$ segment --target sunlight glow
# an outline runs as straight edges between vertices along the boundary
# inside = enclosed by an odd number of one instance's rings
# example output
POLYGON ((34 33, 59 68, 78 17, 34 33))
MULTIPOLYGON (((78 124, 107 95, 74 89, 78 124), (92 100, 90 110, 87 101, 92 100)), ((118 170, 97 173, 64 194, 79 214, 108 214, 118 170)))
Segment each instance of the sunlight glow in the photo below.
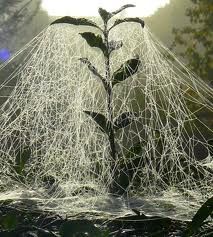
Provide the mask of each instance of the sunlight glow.
POLYGON ((42 0, 42 8, 47 11, 49 15, 54 16, 62 16, 66 15, 75 16, 97 16, 97 8, 102 7, 106 9, 107 10, 112 11, 120 7, 125 4, 135 4, 137 8, 132 8, 128 9, 128 16, 133 16, 146 17, 152 15, 158 8, 163 7, 171 1, 169 0, 115 0, 89 0, 91 1, 83 0, 72 1, 68 0, 42 0))

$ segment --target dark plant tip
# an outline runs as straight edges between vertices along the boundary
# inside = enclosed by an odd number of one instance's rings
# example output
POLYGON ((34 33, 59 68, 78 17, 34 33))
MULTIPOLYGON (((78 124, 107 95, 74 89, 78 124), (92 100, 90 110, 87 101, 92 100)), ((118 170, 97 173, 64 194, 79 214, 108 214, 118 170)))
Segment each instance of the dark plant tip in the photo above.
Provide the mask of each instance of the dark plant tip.
POLYGON ((59 23, 62 24, 66 24, 70 21, 68 20, 72 17, 66 16, 63 17, 58 19, 57 19, 51 23, 50 24, 50 25, 59 24, 59 23))
POLYGON ((52 25, 60 23, 60 20, 62 19, 58 19, 54 21, 49 24, 52 25))
POLYGON ((132 7, 136 7, 136 5, 134 4, 128 4, 125 6, 132 7))

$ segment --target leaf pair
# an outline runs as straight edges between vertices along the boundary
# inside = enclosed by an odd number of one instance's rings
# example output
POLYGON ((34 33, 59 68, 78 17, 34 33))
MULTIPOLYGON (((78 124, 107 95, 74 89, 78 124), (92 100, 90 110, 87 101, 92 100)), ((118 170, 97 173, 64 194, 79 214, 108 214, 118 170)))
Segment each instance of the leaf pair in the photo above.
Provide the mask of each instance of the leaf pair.
MULTIPOLYGON (((127 79, 137 73, 138 70, 141 63, 142 62, 138 59, 140 58, 134 58, 129 60, 122 65, 121 65, 119 69, 113 73, 112 80, 112 86, 113 86, 127 79)), ((106 86, 106 82, 104 78, 99 74, 97 70, 91 63, 87 58, 81 58, 80 60, 87 65, 89 69, 92 73, 100 78, 105 86, 106 86)), ((113 48, 116 49, 116 46, 113 48)))
MULTIPOLYGON (((94 22, 90 20, 83 18, 74 18, 69 16, 65 16, 52 22, 51 25, 62 23, 70 24, 79 26, 79 25, 95 27, 103 32, 103 30, 94 22)), ((127 8, 131 7, 135 7, 135 5, 131 4, 126 4, 116 11, 112 12, 111 13, 102 8, 99 8, 99 14, 104 22, 106 25, 108 21, 108 20, 112 18, 114 16, 127 8)), ((122 23, 128 22, 132 22, 139 23, 142 27, 143 29, 144 25, 144 21, 141 19, 137 17, 135 18, 128 18, 120 19, 116 20, 110 30, 116 26, 122 23)))
POLYGON ((119 115, 113 122, 113 123, 108 120, 104 115, 96 112, 90 111, 84 111, 86 114, 93 118, 94 121, 98 124, 101 131, 108 135, 110 134, 111 129, 115 129, 117 130, 125 127, 131 124, 134 119, 135 116, 137 116, 137 114, 133 112, 125 112, 119 115))

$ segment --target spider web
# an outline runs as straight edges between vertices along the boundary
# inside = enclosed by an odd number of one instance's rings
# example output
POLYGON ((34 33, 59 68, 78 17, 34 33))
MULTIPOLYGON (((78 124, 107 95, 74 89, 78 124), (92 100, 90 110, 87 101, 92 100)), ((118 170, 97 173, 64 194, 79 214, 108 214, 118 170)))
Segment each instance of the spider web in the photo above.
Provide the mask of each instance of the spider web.
POLYGON ((212 89, 188 69, 164 46, 157 40, 147 27, 143 28, 126 23, 118 30, 113 30, 110 35, 111 40, 123 40, 123 47, 112 54, 111 61, 111 72, 115 71, 121 64, 134 56, 138 55, 142 63, 137 74, 116 85, 113 91, 113 112, 115 117, 124 112, 135 112, 130 125, 116 132, 116 146, 118 157, 113 176, 111 169, 108 139, 93 120, 82 111, 96 111, 107 116, 106 95, 101 83, 78 59, 86 56, 104 76, 104 59, 98 49, 90 48, 78 33, 92 30, 88 27, 83 28, 62 24, 48 27, 20 51, 6 64, 1 67, 0 74, 4 74, 8 67, 19 59, 20 64, 14 71, 1 85, 0 89, 6 93, 3 97, 7 99, 0 108, 0 171, 0 196, 2 200, 9 198, 16 200, 25 199, 36 201, 42 208, 59 212, 73 213, 101 211, 102 213, 115 214, 126 212, 133 207, 141 208, 149 213, 163 212, 167 215, 177 215, 177 210, 186 218, 208 197, 212 195, 212 124, 211 120, 207 120, 206 116, 212 117, 212 89), (26 161, 21 177, 16 169, 17 155, 30 150, 30 159, 26 161), (109 188, 115 176, 115 182, 120 189, 125 191, 125 195, 117 198, 109 193, 109 188), (174 209, 173 214, 167 211, 172 205, 174 209), (10 85, 16 80, 15 88, 10 85))

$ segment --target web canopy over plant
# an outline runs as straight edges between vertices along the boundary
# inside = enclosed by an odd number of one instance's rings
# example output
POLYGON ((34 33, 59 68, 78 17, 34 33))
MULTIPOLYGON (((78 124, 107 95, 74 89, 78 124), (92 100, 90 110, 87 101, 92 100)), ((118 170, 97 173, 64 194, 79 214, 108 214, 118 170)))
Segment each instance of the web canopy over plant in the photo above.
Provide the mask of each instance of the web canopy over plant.
MULTIPOLYGON (((81 35, 87 30, 89 25, 82 28, 65 24, 56 24, 47 28, 17 54, 26 53, 19 68, 2 83, 1 88, 7 88, 15 77, 18 82, 1 108, 0 127, 0 171, 1 199, 10 198, 20 199, 26 196, 30 199, 36 199, 43 208, 68 212, 83 212, 103 209, 108 212, 110 185, 116 177, 117 186, 124 190, 128 205, 124 202, 118 207, 119 211, 125 211, 131 204, 137 206, 132 199, 155 200, 161 198, 165 203, 170 202, 179 207, 178 197, 185 212, 201 201, 212 195, 212 123, 203 119, 202 113, 212 115, 212 89, 190 71, 165 47, 153 36, 148 27, 142 29, 140 25, 126 22, 111 30, 109 36, 111 41, 122 41, 122 47, 117 46, 116 50, 111 53, 110 68, 113 72, 118 72, 122 64, 133 58, 139 58, 141 62, 135 74, 132 67, 127 72, 130 77, 121 83, 113 83, 113 122, 119 129, 115 133, 115 143, 118 159, 114 160, 115 169, 112 176, 112 167, 109 161, 110 153, 110 145, 106 135, 88 115, 88 110, 107 116, 106 99, 106 93, 100 79, 87 68, 93 64, 100 75, 104 75, 105 71, 104 55, 97 48, 90 48, 81 35), (169 200, 167 195, 172 193, 173 197, 169 200), (91 65, 85 60, 89 58, 91 65)), ((18 57, 14 57, 10 62, 1 67, 1 74, 18 57)), ((94 35, 99 31, 93 28, 94 35)), ((153 201, 153 205, 158 205, 153 201)))

